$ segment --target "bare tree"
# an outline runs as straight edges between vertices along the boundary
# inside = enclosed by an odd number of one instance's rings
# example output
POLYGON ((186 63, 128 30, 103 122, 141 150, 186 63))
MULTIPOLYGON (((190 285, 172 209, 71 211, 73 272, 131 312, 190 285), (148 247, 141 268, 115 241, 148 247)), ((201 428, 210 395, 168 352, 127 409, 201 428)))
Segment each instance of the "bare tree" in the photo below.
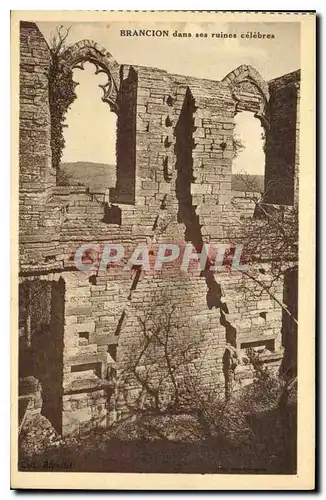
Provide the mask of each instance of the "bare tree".
MULTIPOLYGON (((241 216, 241 208, 238 210, 238 199, 233 200, 234 216, 234 223, 229 225, 228 233, 231 241, 243 244, 247 263, 251 264, 249 269, 239 271, 257 285, 258 293, 267 293, 297 325, 297 319, 295 315, 284 302, 277 297, 273 291, 273 285, 279 280, 284 279, 285 273, 290 270, 297 270, 298 264, 298 206, 283 206, 271 205, 264 202, 269 185, 264 192, 260 192, 257 182, 253 176, 243 173, 236 176, 245 187, 245 194, 246 202, 251 204, 254 210, 254 214, 247 217, 241 216), (258 263, 269 263, 268 274, 258 263)), ((252 292, 252 288, 248 292, 252 292)))
POLYGON ((256 389, 244 398, 238 393, 225 398, 224 386, 219 385, 217 380, 208 380, 200 375, 207 362, 206 353, 202 351, 203 345, 203 336, 200 332, 190 337, 188 327, 180 321, 178 307, 169 297, 169 291, 154 294, 152 301, 138 318, 139 326, 139 334, 128 350, 127 357, 124 362, 125 367, 120 377, 116 392, 124 394, 124 403, 127 408, 126 420, 136 417, 137 422, 146 423, 146 434, 164 434, 164 430, 160 426, 164 417, 175 418, 182 415, 191 418, 182 424, 182 433, 186 430, 193 438, 206 441, 212 438, 239 442, 248 442, 256 439, 247 417, 259 403, 255 400, 257 394, 266 393, 265 406, 272 406, 276 407, 284 382, 267 372, 262 376, 263 371, 257 360, 256 364, 259 368, 255 384, 259 384, 260 390, 256 389))
POLYGON ((62 25, 56 28, 56 34, 53 34, 50 39, 50 48, 52 56, 53 57, 54 55, 58 57, 59 56, 65 51, 67 47, 67 43, 66 42, 69 35, 70 29, 71 31, 71 26, 65 28, 62 25))
POLYGON ((233 137, 233 158, 237 158, 240 153, 245 149, 245 146, 241 140, 240 136, 235 134, 233 137))
POLYGON ((132 402, 132 410, 143 411, 148 411, 159 414, 168 411, 180 411, 184 403, 185 388, 184 383, 185 375, 190 366, 199 356, 199 349, 202 338, 201 332, 189 334, 189 330, 181 322, 182 313, 178 308, 178 304, 170 300, 168 291, 154 294, 151 301, 137 317, 139 328, 139 336, 134 340, 134 344, 129 351, 127 363, 123 375, 124 381, 127 381, 126 387, 131 385, 132 381, 138 383, 139 391, 137 398, 132 402))

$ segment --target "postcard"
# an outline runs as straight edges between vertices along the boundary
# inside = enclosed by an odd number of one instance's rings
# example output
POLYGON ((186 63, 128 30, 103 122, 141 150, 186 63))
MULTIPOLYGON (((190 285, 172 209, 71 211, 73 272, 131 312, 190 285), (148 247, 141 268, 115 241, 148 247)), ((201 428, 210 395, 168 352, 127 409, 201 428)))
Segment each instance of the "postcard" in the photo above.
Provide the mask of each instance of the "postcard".
POLYGON ((14 489, 191 490, 314 490, 315 464, 315 375, 315 100, 315 12, 303 12, 85 11, 12 11, 12 317, 11 484, 14 489))

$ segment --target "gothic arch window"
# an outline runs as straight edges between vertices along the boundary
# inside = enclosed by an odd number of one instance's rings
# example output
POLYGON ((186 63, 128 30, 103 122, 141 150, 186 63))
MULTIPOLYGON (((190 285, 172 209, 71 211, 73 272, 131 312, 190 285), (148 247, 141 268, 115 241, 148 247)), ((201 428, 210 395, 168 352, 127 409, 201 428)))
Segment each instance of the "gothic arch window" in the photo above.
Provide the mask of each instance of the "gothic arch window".
MULTIPOLYGON (((56 81, 56 86, 50 88, 50 103, 52 97, 52 116, 53 120, 52 135, 52 162, 57 174, 57 185, 84 184, 79 167, 85 160, 91 172, 94 166, 100 163, 102 168, 101 174, 104 185, 102 189, 113 187, 111 170, 116 168, 115 154, 117 135, 118 96, 119 66, 110 53, 96 43, 89 40, 83 40, 69 47, 61 54, 57 70, 60 74, 56 81), (108 105, 108 109, 112 114, 103 112, 100 99, 108 105), (77 70, 85 70, 79 77, 77 70), (100 79, 100 85, 96 85, 96 78, 100 79), (94 73, 99 76, 93 78, 94 73), (102 88, 98 94, 98 87, 102 88), (104 166, 108 165, 107 172, 104 166), (100 124, 95 120, 100 119, 100 124), (90 137, 87 142, 88 132, 90 137)), ((97 190, 96 175, 90 174, 90 187, 97 190)))
POLYGON ((249 112, 259 119, 263 128, 260 132, 264 134, 265 169, 264 176, 264 202, 271 204, 292 205, 296 203, 298 187, 296 175, 298 164, 298 128, 299 92, 300 73, 297 71, 270 81, 266 83, 256 69, 248 65, 242 65, 234 70, 222 80, 229 88, 235 104, 235 126, 240 119, 241 113, 249 112))
MULTIPOLYGON (((103 92, 101 99, 108 104, 109 110, 117 114, 116 141, 116 182, 115 187, 110 187, 109 202, 135 204, 136 176, 136 111, 138 78, 137 71, 131 66, 120 66, 108 51, 95 42, 88 40, 82 40, 66 49, 60 57, 60 62, 63 76, 62 80, 70 85, 70 93, 67 105, 63 113, 61 112, 59 127, 59 138, 52 125, 52 135, 56 136, 53 142, 51 138, 52 160, 52 166, 57 173, 62 153, 63 136, 62 129, 63 125, 62 120, 68 108, 73 102, 75 97, 74 90, 75 86, 72 75, 75 69, 83 69, 86 62, 95 65, 95 73, 105 77, 104 81, 100 86, 103 92)), ((57 115, 56 103, 52 103, 51 118, 53 124, 52 117, 57 115)), ((59 93, 62 92, 62 85, 59 81, 59 93)))
POLYGON ((269 94, 268 85, 256 70, 250 66, 246 65, 242 65, 234 70, 225 77, 223 81, 229 86, 235 103, 234 133, 233 137, 234 153, 232 168, 233 179, 232 188, 236 190, 264 190, 265 158, 265 136, 269 129, 268 112, 268 108, 269 94))
POLYGON ((269 128, 268 112, 267 108, 269 100, 269 94, 268 83, 263 80, 257 70, 248 65, 242 65, 227 75, 223 80, 230 88, 235 104, 235 112, 246 111, 252 112, 262 123, 265 129, 269 128))
POLYGON ((62 63, 71 70, 78 68, 83 69, 83 65, 86 61, 94 64, 96 68, 96 74, 103 73, 107 75, 108 81, 101 86, 103 90, 103 95, 102 100, 108 103, 112 111, 117 112, 118 83, 119 81, 119 65, 108 51, 95 42, 88 40, 83 40, 65 49, 67 50, 62 54, 62 63))
POLYGON ((97 70, 95 65, 87 61, 82 63, 83 70, 75 68, 73 72, 73 79, 76 84, 75 90, 76 98, 67 111, 65 117, 63 133, 65 144, 62 154, 60 168, 62 173, 58 180, 66 179, 72 184, 81 184, 94 193, 104 193, 108 189, 115 186, 116 168, 117 114, 102 98, 107 82, 107 75, 97 70))

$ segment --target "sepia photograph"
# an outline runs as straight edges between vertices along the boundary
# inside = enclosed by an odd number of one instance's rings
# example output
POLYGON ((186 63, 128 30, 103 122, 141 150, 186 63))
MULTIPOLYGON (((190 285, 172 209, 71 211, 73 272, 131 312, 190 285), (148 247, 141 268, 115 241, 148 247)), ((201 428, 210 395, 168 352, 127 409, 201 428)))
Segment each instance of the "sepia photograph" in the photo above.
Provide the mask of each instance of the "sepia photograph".
POLYGON ((314 138, 308 124, 314 122, 314 65, 314 24, 314 13, 279 14, 173 13, 138 12, 74 13, 12 13, 12 32, 15 109, 12 122, 18 133, 13 168, 17 172, 12 209, 16 214, 17 263, 11 268, 14 276, 12 322, 13 407, 12 420, 12 465, 20 476, 15 485, 25 484, 24 477, 35 477, 34 485, 50 476, 53 488, 58 488, 56 477, 87 477, 87 473, 148 474, 179 477, 186 486, 194 474, 222 478, 237 478, 248 475, 250 483, 275 477, 297 480, 300 476, 299 454, 307 470, 305 484, 313 488, 314 296, 311 265, 306 258, 314 244, 314 138), (300 436, 305 434, 310 447, 306 454, 299 453, 300 436), (303 402, 307 430, 299 423, 298 403, 303 402), (301 294, 306 279, 308 299, 301 294))

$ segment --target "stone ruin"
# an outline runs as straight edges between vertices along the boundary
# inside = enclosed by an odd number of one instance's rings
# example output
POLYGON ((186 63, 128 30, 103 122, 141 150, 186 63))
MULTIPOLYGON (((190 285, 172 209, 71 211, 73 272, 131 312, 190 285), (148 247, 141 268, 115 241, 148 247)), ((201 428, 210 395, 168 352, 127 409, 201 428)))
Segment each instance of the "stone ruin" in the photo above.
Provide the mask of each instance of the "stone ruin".
MULTIPOLYGON (((267 294, 246 298, 241 291, 243 282, 249 288, 256 285, 238 272, 176 274, 169 268, 154 276, 139 267, 125 274, 94 271, 82 272, 74 268, 73 251, 82 243, 120 242, 131 249, 139 243, 192 242, 196 248, 203 242, 229 242, 229 226, 254 215, 255 207, 250 197, 231 190, 234 116, 238 111, 250 111, 260 120, 266 131, 265 185, 275 185, 271 180, 278 178, 277 187, 266 190, 264 202, 270 206, 294 207, 297 203, 298 187, 298 110, 300 94, 300 70, 266 82, 252 66, 242 65, 218 81, 175 75, 156 68, 118 64, 107 50, 91 40, 83 40, 67 48, 63 55, 63 63, 68 71, 89 60, 109 76, 103 99, 117 116, 116 185, 102 200, 83 186, 58 186, 52 159, 53 135, 49 98, 50 49, 35 23, 22 22, 20 30, 19 239, 19 357, 20 401, 29 412, 41 411, 62 435, 77 433, 94 426, 106 427, 128 411, 128 401, 138 390, 137 379, 128 378, 122 390, 119 382, 128 362, 129 351, 134 349, 140 334, 139 316, 152 302, 153 297, 167 292, 179 322, 189 339, 200 330, 201 340, 195 366, 202 384, 213 386, 219 394, 241 387, 252 380, 252 373, 240 362, 232 369, 232 357, 245 357, 246 349, 261 346, 267 349, 266 363, 277 369, 281 364, 288 337, 281 306, 267 294), (228 307, 220 307, 222 294, 228 307)), ((287 284, 278 279, 274 286, 274 295, 279 301, 294 300, 287 284)), ((266 261, 259 264, 267 276, 271 264, 266 261)))

